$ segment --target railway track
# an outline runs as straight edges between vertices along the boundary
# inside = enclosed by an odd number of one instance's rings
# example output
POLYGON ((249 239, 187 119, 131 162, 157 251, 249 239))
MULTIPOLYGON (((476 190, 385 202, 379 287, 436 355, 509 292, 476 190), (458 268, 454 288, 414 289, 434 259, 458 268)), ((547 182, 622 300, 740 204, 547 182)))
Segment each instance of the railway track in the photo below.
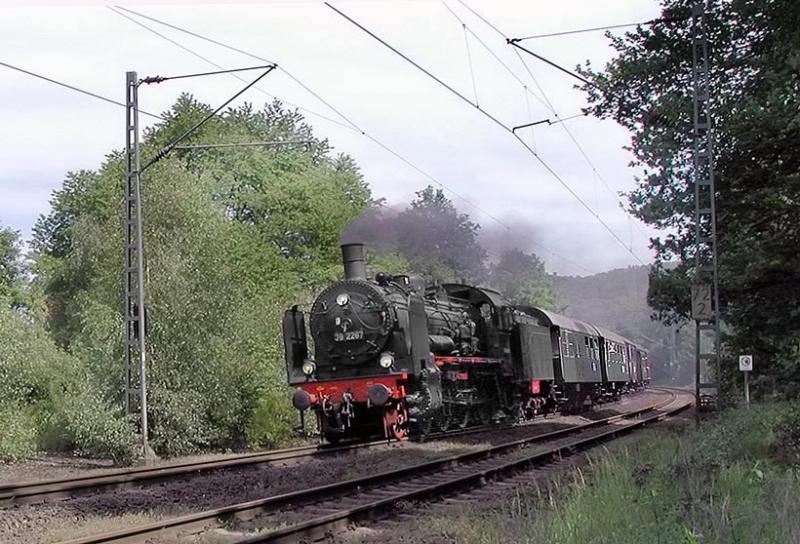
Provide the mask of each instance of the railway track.
MULTIPOLYGON (((328 450, 315 445, 247 454, 226 458, 184 463, 106 471, 89 475, 23 482, 0 483, 0 507, 22 504, 27 504, 68 499, 77 495, 155 482, 167 479, 221 469, 270 463, 318 454, 328 450)), ((348 445, 329 449, 341 452, 359 447, 368 447, 374 443, 348 445)))
POLYGON ((667 417, 689 406, 690 402, 679 401, 675 393, 668 391, 669 399, 648 407, 543 434, 536 434, 512 441, 396 470, 274 496, 165 520, 118 531, 71 540, 68 544, 92 544, 149 540, 205 531, 236 521, 240 532, 235 535, 228 533, 232 541, 243 543, 266 542, 296 542, 301 539, 315 539, 343 529, 355 521, 385 514, 400 502, 424 500, 444 496, 502 478, 528 468, 547 464, 667 417))
MULTIPOLYGON (((86 475, 31 481, 0 483, 0 508, 18 505, 64 500, 81 495, 145 485, 175 478, 189 476, 211 471, 255 466, 313 456, 341 454, 355 450, 390 445, 386 439, 354 443, 335 446, 327 445, 312 445, 239 455, 220 459, 211 459, 200 461, 103 471, 86 475)), ((449 438, 512 427, 485 425, 457 431, 437 432, 426 436, 425 440, 449 438)))
MULTIPOLYGON (((239 455, 222 459, 213 459, 191 462, 97 472, 87 475, 31 481, 0 483, 0 508, 10 506, 64 500, 83 494, 148 484, 183 476, 189 476, 215 470, 261 465, 313 456, 345 453, 354 450, 387 445, 391 442, 383 439, 374 441, 346 444, 337 446, 323 445, 312 445, 239 455)), ((450 433, 447 437, 487 430, 488 426, 450 433)), ((446 433, 438 433, 429 437, 429 439, 444 437, 446 433)))
MULTIPOLYGON (((388 445, 393 443, 383 439, 367 442, 360 442, 335 446, 325 445, 312 445, 239 455, 222 459, 214 459, 192 462, 96 472, 87 475, 41 480, 4 483, 0 483, 0 508, 18 505, 64 500, 77 496, 91 493, 144 485, 183 476, 189 476, 210 471, 261 465, 313 456, 339 454, 359 449, 388 445)), ((442 432, 429 435, 425 440, 430 440, 486 431, 497 427, 481 426, 449 433, 442 432)))

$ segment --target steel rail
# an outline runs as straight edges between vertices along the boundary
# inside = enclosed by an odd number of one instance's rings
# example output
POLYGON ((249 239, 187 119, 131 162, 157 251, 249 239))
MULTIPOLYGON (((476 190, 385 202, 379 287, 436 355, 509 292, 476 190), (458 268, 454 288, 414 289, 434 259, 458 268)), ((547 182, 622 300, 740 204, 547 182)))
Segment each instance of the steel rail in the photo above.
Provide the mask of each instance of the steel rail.
MULTIPOLYGON (((534 435, 502 444, 402 468, 367 476, 296 491, 164 520, 106 533, 84 537, 68 541, 63 544, 96 544, 110 542, 127 542, 142 541, 176 531, 184 532, 201 531, 220 526, 230 519, 248 520, 263 512, 273 511, 281 507, 317 501, 333 495, 361 490, 369 486, 378 486, 391 482, 402 481, 411 477, 417 478, 464 464, 488 459, 500 453, 517 450, 531 444, 562 437, 652 412, 675 401, 675 393, 668 392, 670 399, 647 407, 554 431, 534 435)), ((316 530, 309 521, 293 527, 300 527, 299 531, 290 537, 291 527, 279 530, 286 531, 286 535, 275 533, 276 541, 295 542, 301 532, 316 530)), ((338 514, 329 514, 320 524, 328 528, 338 514)), ((350 515, 360 515, 362 508, 358 507, 341 519, 349 519, 350 515)), ((390 497, 381 500, 396 502, 404 498, 390 497)), ((615 433, 630 426, 611 429, 615 433)), ((664 418, 664 414, 656 414, 654 418, 664 418)), ((269 535, 257 535, 263 539, 269 535)))
MULTIPOLYGON (((76 476, 39 480, 0 483, 0 508, 17 505, 66 500, 75 496, 103 490, 117 489, 161 481, 177 477, 194 475, 215 470, 259 465, 312 456, 343 453, 353 450, 394 444, 394 441, 382 439, 373 441, 352 443, 336 446, 320 444, 245 454, 226 458, 124 469, 117 469, 76 476)), ((445 437, 449 438, 488 430, 509 428, 510 426, 490 426, 486 425, 456 431, 433 433, 425 436, 423 440, 433 440, 445 437)))
MULTIPOLYGON (((195 475, 215 470, 253 466, 312 456, 342 453, 359 449, 391 445, 396 442, 383 439, 371 441, 351 443, 335 446, 319 444, 244 454, 221 459, 217 458, 206 460, 102 471, 89 474, 43 480, 0 482, 0 508, 17 505, 59 501, 90 493, 143 485, 178 477, 195 475)), ((454 431, 445 431, 433 433, 420 437, 412 437, 412 440, 424 441, 451 438, 493 430, 498 430, 531 425, 527 423, 520 425, 482 425, 454 431)))
POLYGON ((0 507, 6 506, 68 499, 73 496, 105 488, 118 488, 221 469, 263 464, 321 454, 336 453, 388 443, 385 440, 332 447, 321 445, 312 445, 239 455, 233 457, 147 467, 111 470, 78 476, 20 482, 0 483, 0 507))
MULTIPOLYGON (((478 463, 476 469, 468 472, 451 471, 451 477, 443 476, 436 478, 422 476, 417 484, 411 483, 388 496, 372 490, 367 491, 360 496, 369 502, 355 506, 335 509, 334 513, 324 514, 302 522, 237 540, 236 544, 270 543, 275 544, 292 543, 302 539, 315 540, 346 529, 355 521, 376 517, 402 502, 426 500, 485 485, 490 481, 501 480, 506 476, 534 467, 542 467, 585 450, 656 421, 660 421, 689 407, 692 403, 684 403, 663 413, 651 415, 623 426, 615 427, 609 424, 609 429, 585 438, 581 438, 517 459, 492 466, 485 467, 478 463)), ((325 502, 320 505, 324 512, 325 502)))
MULTIPOLYGON (((143 467, 110 470, 75 476, 49 479, 0 483, 0 508, 17 505, 66 500, 75 496, 102 490, 118 489, 156 482, 182 476, 189 476, 215 470, 259 465, 312 456, 343 453, 353 450, 395 444, 396 442, 385 439, 365 442, 358 442, 335 446, 324 444, 319 444, 244 454, 226 458, 143 467)), ((497 426, 485 425, 455 431, 431 433, 423 437, 414 437, 413 440, 435 440, 445 437, 449 438, 496 429, 512 428, 512 425, 497 426)))

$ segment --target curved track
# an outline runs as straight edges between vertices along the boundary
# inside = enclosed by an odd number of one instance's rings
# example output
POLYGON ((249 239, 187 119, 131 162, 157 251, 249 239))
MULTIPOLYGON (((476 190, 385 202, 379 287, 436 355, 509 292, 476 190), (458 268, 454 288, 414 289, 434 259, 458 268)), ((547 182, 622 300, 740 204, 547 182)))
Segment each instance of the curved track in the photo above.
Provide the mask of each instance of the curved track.
MULTIPOLYGON (((154 483, 178 477, 187 476, 217 470, 260 465, 312 456, 338 454, 355 450, 387 445, 389 441, 382 439, 374 441, 351 443, 336 446, 324 444, 311 445, 232 456, 221 459, 211 459, 200 461, 112 470, 77 476, 42 480, 0 483, 0 508, 10 506, 64 500, 81 495, 154 483)), ((513 427, 512 425, 486 425, 471 427, 463 430, 433 433, 421 438, 411 438, 417 440, 432 440, 448 438, 513 427)))
POLYGON ((669 399, 641 409, 543 434, 536 434, 512 441, 396 470, 303 490, 183 516, 119 531, 72 540, 70 544, 140 541, 169 534, 201 532, 224 524, 234 519, 245 524, 242 530, 258 529, 259 533, 241 533, 242 542, 295 542, 302 538, 314 539, 343 528, 354 521, 385 513, 399 502, 430 499, 484 484, 487 480, 500 479, 521 470, 548 463, 667 417, 688 407, 691 403, 678 401, 675 393, 668 391, 669 399))

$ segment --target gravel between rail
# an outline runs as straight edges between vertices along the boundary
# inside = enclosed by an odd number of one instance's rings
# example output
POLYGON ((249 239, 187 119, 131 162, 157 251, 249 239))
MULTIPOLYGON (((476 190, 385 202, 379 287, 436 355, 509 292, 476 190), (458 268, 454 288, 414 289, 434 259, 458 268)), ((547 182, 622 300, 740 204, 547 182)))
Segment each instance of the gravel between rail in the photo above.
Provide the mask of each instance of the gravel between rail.
POLYGON ((480 489, 485 485, 508 486, 507 479, 517 476, 533 467, 545 466, 547 471, 564 456, 571 456, 575 453, 628 433, 646 424, 657 422, 676 410, 681 410, 691 403, 679 401, 671 394, 666 402, 660 402, 657 410, 635 411, 633 419, 618 416, 548 434, 533 442, 530 435, 521 439, 504 440, 502 444, 471 453, 456 456, 437 462, 414 467, 413 472, 380 474, 370 479, 320 490, 312 495, 315 499, 277 503, 248 521, 232 521, 231 532, 214 531, 218 539, 225 537, 228 542, 253 544, 257 542, 286 543, 323 538, 344 530, 357 521, 395 513, 398 506, 405 503, 447 497, 465 490, 480 489))
MULTIPOLYGON (((509 504, 521 509, 517 512, 520 516, 531 515, 526 512, 527 505, 522 496, 539 493, 543 508, 551 507, 551 500, 557 500, 570 489, 574 479, 585 477, 575 469, 583 470, 592 462, 601 457, 618 455, 626 449, 649 437, 667 432, 683 432, 695 426, 694 410, 686 410, 652 427, 647 427, 638 432, 621 437, 598 448, 577 454, 543 468, 523 472, 496 485, 489 485, 457 494, 436 503, 405 503, 400 505, 392 516, 352 525, 348 530, 325 540, 326 544, 461 544, 460 536, 453 527, 483 519, 486 523, 497 522, 509 509, 509 504)), ((692 401, 692 392, 679 393, 692 401)), ((224 540, 217 538, 213 543, 221 544, 224 540)))
MULTIPOLYGON (((423 443, 407 442, 394 444, 379 450, 357 450, 332 457, 313 457, 284 461, 271 465, 230 469, 177 478, 142 487, 117 490, 97 495, 78 497, 61 502, 38 505, 25 505, 0 511, 0 541, 11 543, 31 543, 52 542, 76 537, 80 535, 148 523, 153 521, 290 491, 375 473, 388 467, 397 468, 412 465, 514 438, 514 433, 547 432, 587 420, 583 417, 571 416, 537 421, 531 427, 479 432, 446 440, 423 443)), ((662 392, 652 391, 628 398, 607 410, 597 411, 592 417, 633 410, 652 402, 662 392)))

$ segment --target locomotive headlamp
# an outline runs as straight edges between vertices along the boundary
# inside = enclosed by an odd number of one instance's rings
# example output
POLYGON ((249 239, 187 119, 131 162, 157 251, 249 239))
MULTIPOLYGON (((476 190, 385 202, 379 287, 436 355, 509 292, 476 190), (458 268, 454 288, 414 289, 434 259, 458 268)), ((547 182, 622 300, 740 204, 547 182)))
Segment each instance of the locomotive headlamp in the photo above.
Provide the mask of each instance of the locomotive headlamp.
POLYGON ((305 375, 310 376, 315 372, 316 368, 316 364, 310 359, 306 359, 302 364, 301 369, 305 375))
POLYGON ((346 293, 342 293, 336 296, 336 303, 340 306, 344 306, 348 304, 349 300, 349 295, 346 293))
POLYGON ((383 352, 379 359, 379 363, 382 368, 388 369, 393 365, 394 361, 394 357, 392 353, 388 352, 383 352))

